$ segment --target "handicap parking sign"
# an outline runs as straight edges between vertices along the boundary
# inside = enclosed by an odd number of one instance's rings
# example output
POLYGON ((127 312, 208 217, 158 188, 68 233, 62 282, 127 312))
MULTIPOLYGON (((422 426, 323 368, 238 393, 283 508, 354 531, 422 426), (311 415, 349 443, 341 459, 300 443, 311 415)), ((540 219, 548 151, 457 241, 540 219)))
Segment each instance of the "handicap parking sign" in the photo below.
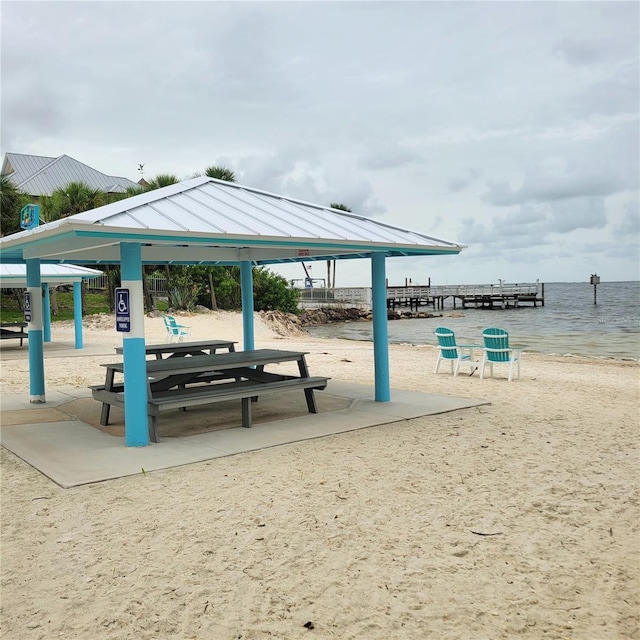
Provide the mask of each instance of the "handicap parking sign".
POLYGON ((115 295, 116 317, 116 330, 120 332, 130 332, 131 328, 130 305, 130 294, 129 289, 123 288, 115 288, 115 295))
POLYGON ((28 291, 24 293, 24 318, 25 322, 29 323, 32 321, 31 300, 31 293, 28 291))

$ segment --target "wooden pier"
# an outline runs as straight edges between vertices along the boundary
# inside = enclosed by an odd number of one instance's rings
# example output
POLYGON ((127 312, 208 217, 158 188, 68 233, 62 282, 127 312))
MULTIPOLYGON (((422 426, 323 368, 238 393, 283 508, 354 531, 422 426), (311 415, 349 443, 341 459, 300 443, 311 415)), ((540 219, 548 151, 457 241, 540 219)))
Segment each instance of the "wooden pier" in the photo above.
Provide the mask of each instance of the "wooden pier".
MULTIPOLYGON (((505 309, 523 306, 544 306, 544 283, 476 285, 412 286, 386 286, 386 302, 388 310, 395 310, 399 307, 408 308, 412 311, 422 307, 431 307, 435 310, 442 310, 447 305, 454 309, 461 308, 505 309)), ((334 307, 354 307, 365 309, 372 309, 372 295, 370 287, 336 288, 313 287, 301 289, 301 299, 300 304, 301 308, 334 307)))
POLYGON ((464 308, 504 309, 530 305, 535 307, 539 304, 544 307, 544 283, 510 284, 503 283, 498 285, 464 285, 387 287, 387 308, 392 309, 401 306, 408 307, 412 310, 421 307, 431 306, 435 309, 443 309, 446 301, 451 300, 454 310, 459 306, 464 308))

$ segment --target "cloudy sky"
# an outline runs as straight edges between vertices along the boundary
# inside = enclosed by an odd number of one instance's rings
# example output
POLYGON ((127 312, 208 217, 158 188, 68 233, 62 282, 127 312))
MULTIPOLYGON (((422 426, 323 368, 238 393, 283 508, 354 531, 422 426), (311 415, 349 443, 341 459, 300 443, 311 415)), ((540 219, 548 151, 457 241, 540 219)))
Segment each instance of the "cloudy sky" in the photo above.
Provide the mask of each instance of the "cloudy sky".
MULTIPOLYGON (((605 281, 639 279, 639 3, 633 2, 16 2, 1 2, 1 151, 49 156, 67 154, 108 174, 139 180, 138 165, 143 162, 146 179, 165 172, 185 179, 215 163, 234 169, 239 183, 323 204, 340 201, 362 215, 469 246, 457 257, 387 260, 389 283, 467 283, 585 281, 595 272, 605 281)), ((369 261, 350 261, 338 264, 337 286, 369 285, 369 261)), ((288 277, 303 277, 300 264, 281 270, 288 277)), ((317 264, 312 275, 322 278, 324 268, 317 264)))

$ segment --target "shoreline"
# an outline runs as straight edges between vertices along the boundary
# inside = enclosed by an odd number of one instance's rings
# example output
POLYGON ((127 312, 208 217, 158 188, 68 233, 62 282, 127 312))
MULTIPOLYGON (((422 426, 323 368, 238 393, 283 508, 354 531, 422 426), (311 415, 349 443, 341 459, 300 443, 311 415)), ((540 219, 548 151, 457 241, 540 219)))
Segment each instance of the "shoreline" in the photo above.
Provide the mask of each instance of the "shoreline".
MULTIPOLYGON (((583 331, 566 335, 542 334, 530 331, 528 327, 515 326, 509 328, 508 318, 501 317, 499 322, 488 322, 480 324, 463 313, 455 312, 445 315, 431 314, 388 321, 389 344, 436 345, 432 334, 435 324, 428 325, 428 332, 425 337, 416 338, 413 334, 417 332, 415 322, 432 320, 443 318, 441 324, 447 326, 455 332, 459 343, 479 343, 478 336, 484 326, 499 326, 507 328, 515 344, 524 345, 523 352, 551 356, 565 356, 612 359, 624 361, 640 362, 640 332, 625 332, 604 334, 598 331, 589 332, 583 331), (583 353, 587 351, 599 350, 606 351, 632 351, 632 354, 612 353, 583 353), (565 346, 569 348, 573 347, 576 351, 562 350, 565 346), (407 323, 406 327, 400 328, 403 322, 407 323)), ((372 342, 370 321, 363 319, 329 323, 302 325, 313 336, 367 342, 372 342), (336 335, 328 337, 331 327, 336 327, 336 335)))
MULTIPOLYGON (((583 358, 589 360, 610 360, 624 362, 631 362, 636 363, 640 362, 640 358, 625 357, 605 356, 589 355, 573 353, 547 353, 526 348, 521 351, 527 355, 534 355, 542 357, 555 358, 583 358)), ((437 350, 437 345, 428 342, 394 341, 389 339, 389 344, 404 345, 414 347, 423 346, 432 347, 437 350)), ((371 340, 347 337, 344 336, 332 338, 321 336, 316 337, 329 340, 332 339, 367 343, 372 345, 373 341, 371 340)))

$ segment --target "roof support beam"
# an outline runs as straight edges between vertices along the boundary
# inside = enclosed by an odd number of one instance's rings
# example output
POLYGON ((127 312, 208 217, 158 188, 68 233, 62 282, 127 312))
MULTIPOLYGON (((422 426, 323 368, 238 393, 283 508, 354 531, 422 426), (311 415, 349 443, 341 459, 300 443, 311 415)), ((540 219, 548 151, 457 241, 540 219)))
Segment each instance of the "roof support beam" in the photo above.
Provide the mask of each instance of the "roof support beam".
POLYGON ((390 402, 390 387, 388 341, 388 325, 386 301, 386 282, 385 255, 381 253, 374 253, 371 257, 372 289, 373 323, 374 362, 375 382, 375 402, 390 402))
MULTIPOLYGON (((125 408, 125 446, 147 446, 149 442, 147 404, 147 381, 144 327, 144 316, 141 255, 139 244, 122 242, 120 246, 121 258, 121 288, 128 290, 129 309, 120 308, 122 312, 127 311, 130 319, 130 330, 123 333, 124 390, 125 408)), ((116 318, 118 315, 118 302, 116 298, 116 318)), ((123 297, 120 302, 125 302, 123 297)))
POLYGON ((253 288, 252 263, 244 259, 240 264, 241 288, 241 299, 243 323, 243 345, 245 351, 255 349, 254 328, 254 307, 253 288))
POLYGON ((45 403, 44 357, 43 342, 43 326, 40 263, 36 258, 26 262, 27 291, 30 303, 30 319, 28 323, 28 333, 30 396, 30 402, 36 404, 45 403))

